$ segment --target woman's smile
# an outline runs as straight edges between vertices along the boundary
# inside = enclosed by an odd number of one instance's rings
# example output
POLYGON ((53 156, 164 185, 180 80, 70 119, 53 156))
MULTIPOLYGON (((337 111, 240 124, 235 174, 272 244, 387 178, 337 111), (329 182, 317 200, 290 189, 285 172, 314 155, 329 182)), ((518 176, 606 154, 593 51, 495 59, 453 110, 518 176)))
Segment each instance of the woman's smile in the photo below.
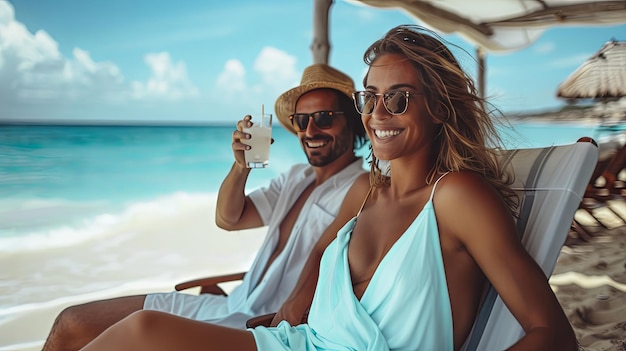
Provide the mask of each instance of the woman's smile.
POLYGON ((374 129, 373 131, 377 138, 380 139, 386 139, 399 135, 404 130, 398 129, 386 129, 388 130, 382 129, 374 129))

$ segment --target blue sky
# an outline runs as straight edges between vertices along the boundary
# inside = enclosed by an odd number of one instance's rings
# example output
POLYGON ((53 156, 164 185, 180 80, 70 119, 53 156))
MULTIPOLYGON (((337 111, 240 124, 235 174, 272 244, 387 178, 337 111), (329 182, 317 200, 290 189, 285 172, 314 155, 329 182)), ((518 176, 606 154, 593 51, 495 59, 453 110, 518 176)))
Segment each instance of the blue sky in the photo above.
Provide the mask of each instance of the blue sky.
MULTIPOLYGON (((74 119, 219 122, 239 120, 243 115, 259 113, 261 104, 271 113, 276 96, 296 85, 304 68, 313 62, 311 54, 313 0, 162 1, 128 0, 89 1, 79 0, 0 0, 0 120, 32 119, 69 120, 74 119)), ((505 112, 530 111, 559 108, 565 103, 554 96, 557 86, 585 60, 611 39, 626 40, 626 25, 616 26, 550 28, 533 46, 515 52, 487 55, 487 92, 495 105, 505 112)), ((368 45, 397 24, 420 23, 400 10, 382 10, 356 5, 345 0, 335 0, 330 17, 331 64, 351 75, 360 89, 365 68, 361 55, 368 45)), ((474 46, 455 35, 445 35, 446 39, 461 46, 473 56, 474 46)), ((477 67, 470 56, 458 57, 470 73, 474 75, 477 67)))

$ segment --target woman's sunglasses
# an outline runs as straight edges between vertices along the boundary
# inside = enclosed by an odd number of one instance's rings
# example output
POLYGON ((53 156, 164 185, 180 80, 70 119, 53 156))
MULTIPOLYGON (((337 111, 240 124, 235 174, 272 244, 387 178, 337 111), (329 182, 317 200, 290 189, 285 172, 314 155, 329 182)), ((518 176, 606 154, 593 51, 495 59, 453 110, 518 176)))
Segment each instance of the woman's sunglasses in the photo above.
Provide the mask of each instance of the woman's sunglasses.
POLYGON ((336 114, 344 114, 340 111, 319 111, 308 114, 306 113, 296 113, 288 116, 297 132, 305 131, 308 126, 310 118, 312 118, 317 128, 323 129, 327 129, 331 128, 336 114))
POLYGON ((354 104, 357 110, 360 114, 371 114, 375 110, 378 98, 378 96, 382 96, 383 105, 388 112, 393 115, 400 115, 406 112, 410 95, 416 93, 411 93, 408 91, 403 91, 396 90, 378 94, 368 91, 358 91, 353 93, 354 104))

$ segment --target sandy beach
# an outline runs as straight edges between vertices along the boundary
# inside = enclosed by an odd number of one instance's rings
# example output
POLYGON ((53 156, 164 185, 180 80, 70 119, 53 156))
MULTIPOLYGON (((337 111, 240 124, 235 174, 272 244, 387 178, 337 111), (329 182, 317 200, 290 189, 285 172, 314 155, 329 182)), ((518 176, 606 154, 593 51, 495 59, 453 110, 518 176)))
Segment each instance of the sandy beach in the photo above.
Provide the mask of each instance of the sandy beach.
MULTIPOLYGON (((599 351, 610 350, 621 351, 626 350, 626 226, 620 225, 611 229, 597 228, 592 239, 588 241, 573 239, 568 241, 562 250, 550 282, 559 300, 575 331, 580 344, 588 351, 599 351)), ((616 207, 626 208, 626 203, 621 199, 616 207)), ((583 213, 577 213, 577 217, 584 219, 583 213)))
MULTIPOLYGON (((84 242, 42 250, 22 250, 18 253, 0 253, 1 281, 22 282, 18 285, 0 284, 0 295, 5 298, 31 296, 31 300, 22 302, 19 306, 0 309, 0 351, 39 351, 56 317, 65 307, 90 301, 130 295, 172 291, 175 284, 196 278, 245 271, 252 262, 256 251, 264 238, 265 228, 251 230, 228 232, 217 228, 214 223, 215 195, 175 194, 149 203, 135 205, 119 216, 98 227, 103 233, 94 236, 84 242)), ((80 229, 88 232, 91 223, 80 229)))
MULTIPOLYGON (((591 234, 591 238, 582 239, 575 232, 571 232, 558 258, 554 272, 549 281, 573 327, 580 344, 587 351, 600 351, 609 350, 622 351, 626 350, 626 202, 623 197, 616 196, 610 200, 600 201, 585 199, 586 203, 593 204, 591 212, 578 208, 574 218, 591 234)), ((527 117, 552 121, 567 121, 582 120, 588 123, 598 123, 598 116, 607 113, 607 106, 597 106, 586 111, 569 111, 541 116, 527 117)), ((612 156, 612 149, 623 146, 626 133, 622 132, 610 140, 605 140, 599 146, 601 159, 612 156)), ((604 122, 624 123, 624 99, 612 105, 612 111, 604 122)), ((626 172, 622 171, 619 177, 623 182, 626 178, 626 172)))

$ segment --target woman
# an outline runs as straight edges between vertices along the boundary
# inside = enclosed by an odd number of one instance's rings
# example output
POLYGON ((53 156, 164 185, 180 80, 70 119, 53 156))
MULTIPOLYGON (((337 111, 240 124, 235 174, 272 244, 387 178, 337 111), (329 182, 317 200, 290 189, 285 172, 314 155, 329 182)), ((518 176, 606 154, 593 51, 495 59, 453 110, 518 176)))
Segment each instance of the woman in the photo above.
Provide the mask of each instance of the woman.
POLYGON ((370 139, 373 151, 370 176, 359 178, 348 193, 337 218, 325 233, 313 252, 296 288, 273 320, 274 328, 259 327, 248 331, 238 331, 147 311, 138 312, 109 329, 85 349, 89 350, 124 349, 179 350, 459 350, 467 337, 477 313, 486 279, 490 281, 527 333, 511 350, 576 350, 574 334, 542 272, 517 239, 511 208, 515 200, 488 144, 495 138, 495 131, 473 84, 446 46, 432 34, 418 27, 398 26, 367 48, 364 58, 370 68, 364 80, 365 91, 354 93, 355 104, 370 139), (308 324, 297 325, 308 311, 308 324))

